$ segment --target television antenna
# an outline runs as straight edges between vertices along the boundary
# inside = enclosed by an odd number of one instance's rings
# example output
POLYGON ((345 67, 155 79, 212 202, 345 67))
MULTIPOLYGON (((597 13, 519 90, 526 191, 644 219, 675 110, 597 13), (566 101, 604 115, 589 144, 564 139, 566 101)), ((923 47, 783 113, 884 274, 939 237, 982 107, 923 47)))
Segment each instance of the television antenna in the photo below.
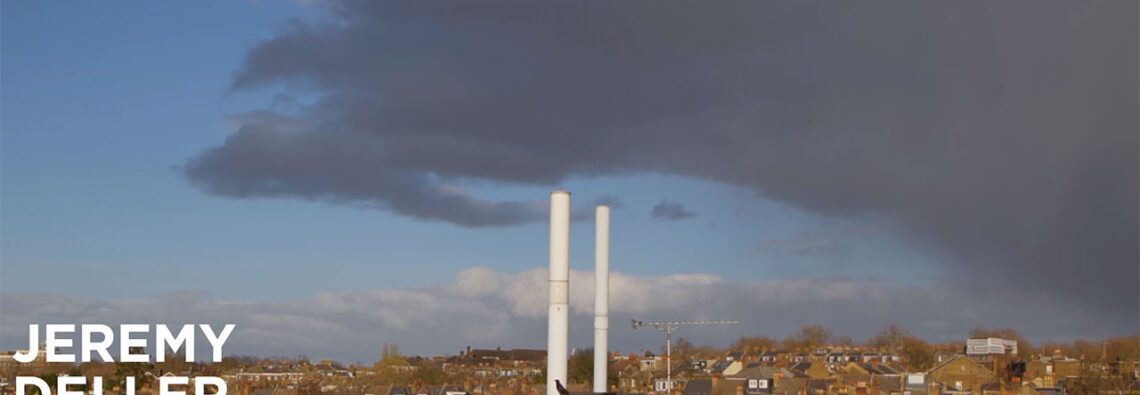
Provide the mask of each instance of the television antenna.
POLYGON ((666 387, 667 392, 672 390, 673 383, 671 377, 671 338, 673 331, 682 326, 709 325, 726 325, 739 324, 738 320, 710 320, 671 321, 661 322, 650 321, 650 322, 631 319, 631 327, 635 330, 645 327, 651 326, 660 331, 666 333, 666 351, 667 355, 666 366, 667 370, 666 387))

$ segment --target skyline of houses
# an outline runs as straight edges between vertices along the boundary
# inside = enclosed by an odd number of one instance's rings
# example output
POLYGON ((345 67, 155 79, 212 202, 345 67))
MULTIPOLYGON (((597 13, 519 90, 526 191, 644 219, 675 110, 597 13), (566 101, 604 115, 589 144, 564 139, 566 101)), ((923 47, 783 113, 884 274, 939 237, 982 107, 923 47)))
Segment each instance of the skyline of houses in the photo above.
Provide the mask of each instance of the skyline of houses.
MULTIPOLYGON (((673 382, 665 382, 666 356, 647 350, 637 353, 612 351, 609 358, 610 388, 616 392, 636 393, 665 392, 682 395, 857 394, 904 395, 943 394, 1051 394, 1084 393, 1095 387, 1097 393, 1127 393, 1140 390, 1140 358, 1107 361, 1066 355, 1059 349, 1018 356, 1015 341, 997 338, 969 339, 961 349, 937 348, 928 368, 917 368, 898 347, 824 345, 808 349, 788 350, 777 345, 760 349, 684 350, 670 359, 673 382)), ((226 381, 233 395, 310 395, 314 394, 385 395, 533 394, 544 392, 545 349, 464 348, 457 355, 403 356, 387 345, 381 359, 372 365, 340 363, 332 360, 308 361, 303 359, 230 357, 217 364, 192 363, 173 371, 170 364, 143 364, 139 395, 154 395, 153 379, 165 375, 217 375, 226 381)), ((0 354, 0 395, 14 394, 11 376, 20 373, 117 376, 121 365, 104 363, 70 364, 9 364, 10 352, 0 354)), ((592 367, 574 365, 575 355, 571 356, 571 382, 566 386, 575 392, 588 391, 588 375, 572 373, 592 367)), ((122 393, 111 381, 105 393, 122 393)))

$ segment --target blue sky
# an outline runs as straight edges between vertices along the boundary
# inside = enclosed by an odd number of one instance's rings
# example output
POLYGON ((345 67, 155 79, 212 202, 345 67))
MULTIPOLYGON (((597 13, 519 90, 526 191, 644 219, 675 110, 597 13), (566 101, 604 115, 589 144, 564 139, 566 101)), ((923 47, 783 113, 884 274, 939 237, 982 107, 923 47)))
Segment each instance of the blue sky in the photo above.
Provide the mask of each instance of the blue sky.
MULTIPOLYGON (((274 108, 274 96, 284 92, 314 104, 323 93, 285 80, 231 92, 230 87, 251 50, 276 37, 289 37, 291 20, 324 21, 327 16, 319 5, 292 2, 126 3, 81 2, 73 3, 11 1, 3 3, 0 116, 0 286, 7 295, 3 347, 13 347, 19 338, 10 335, 25 321, 80 319, 66 314, 41 315, 28 295, 49 294, 72 302, 83 299, 117 301, 171 297, 181 291, 204 291, 204 300, 259 302, 299 317, 323 296, 398 290, 424 291, 460 286, 466 269, 488 268, 507 281, 547 264, 547 224, 541 221, 501 227, 462 227, 446 221, 425 221, 393 211, 283 197, 232 198, 207 193, 187 180, 181 169, 204 150, 224 145, 240 126, 232 117, 251 111, 274 108)), ((707 170, 652 166, 571 172, 555 184, 572 191, 575 208, 585 209, 598 198, 615 197, 622 203, 613 213, 613 269, 653 283, 684 272, 716 275, 728 288, 794 284, 816 282, 864 290, 858 295, 895 295, 902 290, 944 285, 978 273, 975 266, 947 262, 976 259, 981 255, 945 253, 959 246, 907 227, 923 220, 902 196, 885 205, 835 209, 796 191, 732 176, 708 176, 707 170), (651 218, 650 209, 664 200, 679 202, 697 216, 673 221, 651 218)), ((474 196, 491 201, 543 201, 553 185, 487 177, 460 178, 456 183, 474 196)), ((917 333, 948 339, 979 323, 996 326, 1033 323, 1024 313, 1006 321, 1007 311, 1021 307, 1007 306, 998 309, 959 307, 945 314, 963 317, 953 324, 914 324, 917 333)), ((574 270, 592 270, 592 222, 573 223, 571 262, 574 270)), ((778 338, 803 323, 827 319, 823 311, 845 311, 841 304, 756 329, 778 338)), ((1126 318, 1099 332, 1083 327, 1041 330, 1030 335, 1059 338, 1128 331, 1126 318)), ((416 351, 456 350, 461 344, 433 347, 402 324, 389 326, 416 351)), ((857 337, 869 335, 880 321, 912 319, 885 313, 879 321, 838 328, 857 337)), ((627 310, 684 320, 696 310, 645 308, 627 310)), ((245 350, 268 353, 281 344, 254 341, 245 350)), ((819 177, 788 162, 788 178, 819 177)), ((957 179, 955 175, 916 164, 916 172, 932 169, 931 178, 957 179)), ((366 358, 343 343, 334 356, 366 358)), ((857 184, 838 172, 826 181, 836 185, 857 184)), ((507 342, 518 333, 506 331, 483 340, 507 342)), ((721 343, 738 334, 718 333, 703 340, 721 343)), ((321 316, 351 329, 350 318, 321 316)), ((1081 303, 1053 303, 1057 309, 1080 309, 1081 303)), ((808 99, 798 93, 782 97, 790 103, 808 99)), ((520 328, 534 319, 519 311, 520 328)), ((111 321, 126 317, 82 316, 111 321)))

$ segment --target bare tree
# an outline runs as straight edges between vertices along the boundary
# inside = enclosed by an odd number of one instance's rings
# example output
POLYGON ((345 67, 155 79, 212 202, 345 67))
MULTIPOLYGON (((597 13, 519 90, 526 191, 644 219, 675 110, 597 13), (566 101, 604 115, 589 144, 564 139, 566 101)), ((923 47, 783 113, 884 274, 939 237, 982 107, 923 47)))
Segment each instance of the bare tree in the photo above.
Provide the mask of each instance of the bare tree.
POLYGON ((888 349, 893 351, 902 345, 904 339, 911 336, 909 332, 904 329, 896 323, 892 323, 887 327, 883 329, 880 333, 868 341, 868 345, 881 349, 888 349))
POLYGON ((775 348, 778 343, 773 339, 762 336, 755 337, 743 336, 733 343, 734 344, 730 347, 735 350, 754 352, 768 350, 775 348))
POLYGON ((906 363, 912 368, 919 371, 923 371, 932 367, 935 361, 935 350, 929 343, 924 340, 917 337, 907 335, 898 340, 901 347, 901 356, 906 363))
POLYGON ((790 335, 782 341, 784 347, 792 349, 802 349, 809 350, 824 346, 832 339, 833 333, 830 329, 818 324, 803 325, 798 333, 790 335))

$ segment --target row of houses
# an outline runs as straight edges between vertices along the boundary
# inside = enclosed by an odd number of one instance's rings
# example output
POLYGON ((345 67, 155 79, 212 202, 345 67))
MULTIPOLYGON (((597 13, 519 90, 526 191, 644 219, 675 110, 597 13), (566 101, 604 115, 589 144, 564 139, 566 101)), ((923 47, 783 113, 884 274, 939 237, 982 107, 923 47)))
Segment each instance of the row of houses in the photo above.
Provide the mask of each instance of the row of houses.
POLYGON ((837 351, 823 349, 810 353, 794 353, 786 351, 764 351, 757 358, 762 362, 770 363, 787 362, 803 362, 815 359, 823 359, 831 363, 860 362, 866 363, 875 362, 899 362, 901 358, 896 354, 887 352, 850 350, 848 351, 837 351))
MULTIPOLYGON (((867 362, 833 358, 831 353, 785 366, 762 362, 749 362, 739 370, 723 369, 720 374, 712 373, 706 378, 692 378, 679 385, 683 395, 788 395, 843 394, 908 395, 945 394, 963 395, 968 394, 1063 394, 1070 384, 1086 378, 1080 361, 1062 356, 1042 357, 1028 361, 981 358, 958 353, 925 371, 912 371, 893 361, 872 360, 867 362)), ((1136 370, 1129 377, 1121 376, 1116 385, 1126 391, 1140 391, 1140 384, 1135 380, 1140 374, 1140 366, 1132 363, 1123 368, 1136 370)), ((739 361, 741 356, 729 354, 716 365, 731 365, 728 360, 739 361)))
POLYGON ((706 373, 722 375, 732 375, 744 368, 748 363, 759 363, 770 366, 786 366, 794 364, 807 363, 814 361, 827 363, 832 369, 850 363, 865 363, 872 364, 900 362, 900 356, 891 353, 849 351, 823 351, 815 353, 794 353, 783 351, 764 351, 755 356, 751 356, 744 352, 738 351, 729 353, 724 357, 718 360, 706 362, 697 362, 693 367, 708 366, 706 373))
POLYGON ((313 365, 306 363, 271 361, 250 366, 232 369, 222 372, 221 377, 229 382, 244 383, 289 384, 299 384, 306 381, 320 381, 326 379, 351 379, 355 377, 354 371, 347 368, 337 362, 329 360, 324 360, 317 364, 313 365))
MULTIPOLYGON (((611 379, 616 391, 642 393, 672 388, 672 392, 692 395, 711 394, 739 395, 752 394, 870 394, 891 395, 1016 393, 1035 394, 1058 393, 1091 373, 1131 378, 1133 382, 1140 374, 1140 364, 1129 362, 1086 364, 1058 353, 1024 360, 1007 353, 997 353, 995 346, 992 353, 939 351, 935 356, 935 366, 924 371, 911 370, 899 355, 885 350, 849 348, 818 349, 808 352, 773 350, 728 352, 717 358, 675 358, 670 368, 677 383, 662 383, 667 359, 654 353, 632 354, 612 353, 610 360, 611 379)), ((239 395, 367 394, 372 395, 452 395, 465 392, 484 394, 542 392, 544 388, 541 378, 546 359, 546 351, 533 349, 474 349, 467 347, 456 356, 414 357, 389 359, 370 368, 346 367, 328 359, 315 364, 300 360, 261 360, 223 371, 187 372, 222 376, 239 395), (407 379, 415 375, 384 375, 383 368, 400 373, 411 373, 428 368, 446 372, 435 380, 407 379), (452 385, 426 385, 439 382, 456 382, 452 385), (394 383, 419 383, 406 386, 390 386, 394 383)), ((573 383, 572 389, 585 389, 582 383, 573 383)))
POLYGON ((469 346, 457 356, 448 357, 442 365, 445 370, 452 369, 462 369, 481 379, 528 377, 540 375, 545 364, 546 356, 546 350, 530 349, 514 349, 504 350, 500 348, 492 349, 473 349, 469 346))

